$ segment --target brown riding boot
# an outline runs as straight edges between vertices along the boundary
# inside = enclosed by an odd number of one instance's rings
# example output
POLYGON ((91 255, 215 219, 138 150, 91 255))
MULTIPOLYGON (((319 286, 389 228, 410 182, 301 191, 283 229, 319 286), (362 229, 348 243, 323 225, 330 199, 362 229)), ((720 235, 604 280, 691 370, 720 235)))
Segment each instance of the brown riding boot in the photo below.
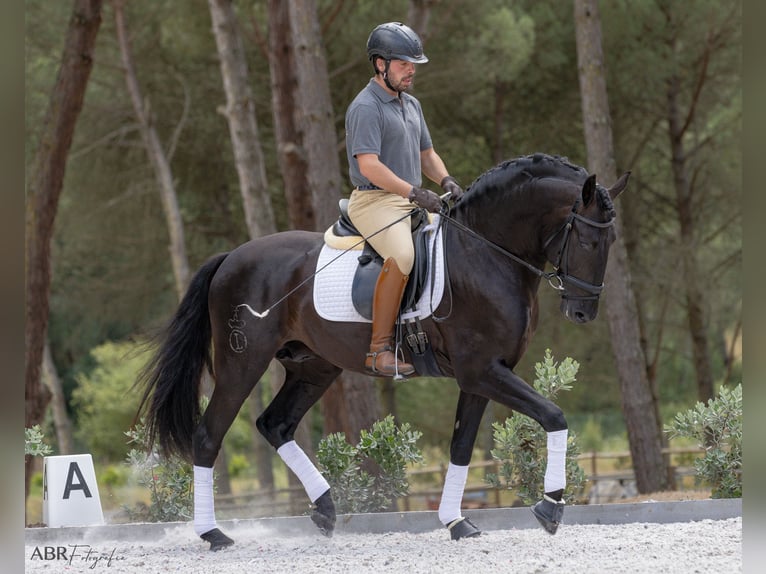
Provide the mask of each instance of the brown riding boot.
POLYGON ((401 272, 394 258, 387 258, 384 263, 376 283, 373 300, 372 334, 369 352, 365 362, 365 367, 369 373, 380 376, 394 376, 397 372, 401 375, 412 375, 415 371, 413 366, 402 361, 397 363, 392 344, 393 333, 403 294, 409 277, 401 272))

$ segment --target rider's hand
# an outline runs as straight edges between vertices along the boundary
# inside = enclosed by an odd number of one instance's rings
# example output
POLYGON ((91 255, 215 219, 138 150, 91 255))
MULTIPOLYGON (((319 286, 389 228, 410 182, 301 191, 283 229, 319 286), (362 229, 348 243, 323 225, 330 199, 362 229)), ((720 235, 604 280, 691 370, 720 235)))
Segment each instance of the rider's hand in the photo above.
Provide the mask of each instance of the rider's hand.
POLYGON ((451 194, 451 198, 455 203, 461 198, 464 192, 462 188, 454 177, 450 176, 447 176, 441 180, 440 186, 445 192, 449 192, 451 194))
POLYGON ((438 213, 441 211, 442 205, 440 197, 434 192, 430 190, 413 186, 409 194, 408 198, 410 202, 432 213, 438 213))

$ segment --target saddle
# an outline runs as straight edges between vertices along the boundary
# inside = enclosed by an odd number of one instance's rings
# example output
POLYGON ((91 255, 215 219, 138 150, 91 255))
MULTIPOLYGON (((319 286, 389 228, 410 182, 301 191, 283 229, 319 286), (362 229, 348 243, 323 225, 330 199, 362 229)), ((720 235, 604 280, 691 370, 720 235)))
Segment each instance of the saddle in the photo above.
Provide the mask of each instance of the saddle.
MULTIPOLYGON (((377 280, 383 265, 383 259, 362 236, 348 217, 348 199, 340 199, 339 204, 340 215, 338 219, 324 234, 325 243, 330 247, 342 250, 357 249, 362 252, 358 257, 358 265, 352 281, 351 296, 353 306, 360 315, 368 320, 372 320, 372 301, 377 280)), ((400 313, 404 314, 417 306, 427 282, 431 255, 428 248, 429 238, 425 231, 431 217, 425 210, 419 209, 411 216, 412 236, 415 253, 414 265, 402 298, 400 313)), ((411 361, 420 376, 443 376, 428 338, 418 317, 401 320, 402 330, 397 329, 397 341, 401 340, 403 330, 405 341, 411 353, 411 361)))
MULTIPOLYGON (((383 264, 383 259, 368 242, 361 243, 362 235, 355 227, 348 215, 348 199, 342 198, 339 202, 340 214, 338 220, 325 232, 325 242, 331 247, 338 249, 348 249, 358 243, 358 247, 362 252, 357 259, 359 263, 352 282, 352 302, 358 313, 366 319, 372 320, 372 303, 375 286, 383 264)), ((426 282, 429 262, 428 237, 424 230, 429 221, 428 213, 423 210, 419 210, 411 216, 412 239, 415 250, 414 265, 402 298, 401 311, 403 312, 415 306, 421 295, 426 282)))

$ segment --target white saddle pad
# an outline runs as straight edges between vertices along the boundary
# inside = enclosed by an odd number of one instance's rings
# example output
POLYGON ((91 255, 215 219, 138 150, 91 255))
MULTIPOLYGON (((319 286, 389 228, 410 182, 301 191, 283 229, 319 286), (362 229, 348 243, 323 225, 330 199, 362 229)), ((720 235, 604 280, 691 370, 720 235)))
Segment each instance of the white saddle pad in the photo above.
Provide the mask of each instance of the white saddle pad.
MULTIPOLYGON (((317 263, 317 273, 314 279, 313 299, 315 308, 320 317, 330 321, 343 322, 372 322, 359 314, 353 305, 351 293, 352 281, 358 264, 359 250, 344 251, 330 247, 325 244, 320 253, 317 263)), ((423 319, 431 315, 431 310, 437 308, 443 295, 444 280, 443 244, 440 238, 441 231, 436 232, 438 218, 426 227, 426 231, 429 235, 428 244, 428 252, 432 254, 433 242, 436 241, 436 256, 435 277, 432 300, 432 289, 431 264, 429 267, 425 285, 415 310, 402 315, 402 320, 414 318, 423 319)))

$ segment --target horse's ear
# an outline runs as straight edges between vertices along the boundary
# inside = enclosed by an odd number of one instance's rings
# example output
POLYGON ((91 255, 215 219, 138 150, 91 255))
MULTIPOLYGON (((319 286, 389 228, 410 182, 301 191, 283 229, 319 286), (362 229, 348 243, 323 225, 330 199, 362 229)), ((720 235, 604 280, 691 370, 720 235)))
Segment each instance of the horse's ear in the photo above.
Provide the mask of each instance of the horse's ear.
POLYGON ((583 206, 586 207, 589 205, 595 196, 596 186, 596 176, 597 175, 593 174, 588 177, 583 185, 582 192, 583 206))
POLYGON ((626 188, 629 177, 632 173, 630 171, 626 171, 608 191, 609 195, 613 200, 626 188))

